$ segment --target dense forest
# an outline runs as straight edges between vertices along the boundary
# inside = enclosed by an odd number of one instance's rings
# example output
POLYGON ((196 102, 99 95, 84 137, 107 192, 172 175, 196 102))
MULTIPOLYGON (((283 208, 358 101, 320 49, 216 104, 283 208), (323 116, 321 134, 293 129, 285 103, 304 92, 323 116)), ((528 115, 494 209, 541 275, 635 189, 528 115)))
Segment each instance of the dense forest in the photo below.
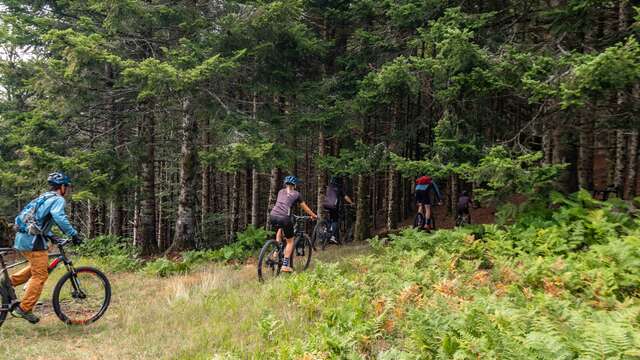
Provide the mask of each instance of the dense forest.
POLYGON ((451 207, 461 189, 471 190, 484 180, 473 168, 488 158, 528 156, 529 161, 554 166, 562 172, 554 185, 568 194, 582 188, 592 191, 613 189, 626 200, 639 194, 640 52, 637 1, 623 0, 323 0, 239 1, 91 0, 87 1, 1 0, 0 9, 0 216, 10 220, 25 203, 45 188, 47 173, 60 169, 72 175, 75 187, 70 206, 72 220, 88 238, 107 233, 130 239, 147 254, 194 248, 215 248, 233 241, 236 232, 250 226, 263 227, 283 176, 294 173, 304 180, 301 193, 314 210, 321 200, 329 176, 344 175, 357 203, 356 235, 360 240, 379 228, 392 229, 413 214, 412 187, 414 176, 429 172, 438 181, 451 207))

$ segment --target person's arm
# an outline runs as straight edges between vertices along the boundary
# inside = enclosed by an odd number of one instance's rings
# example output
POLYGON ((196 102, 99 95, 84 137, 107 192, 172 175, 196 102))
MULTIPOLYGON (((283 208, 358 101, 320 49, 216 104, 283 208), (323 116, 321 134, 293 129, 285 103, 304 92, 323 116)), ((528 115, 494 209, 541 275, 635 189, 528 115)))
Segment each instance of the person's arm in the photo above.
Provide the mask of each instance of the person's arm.
POLYGON ((302 202, 300 202, 300 206, 313 220, 317 219, 317 215, 310 209, 304 201, 302 202))
POLYGON ((442 202, 442 196, 440 191, 436 183, 434 182, 432 182, 433 187, 435 195, 436 195, 437 202, 440 203, 442 202))
POLYGON ((65 205, 65 200, 61 197, 57 197, 54 201, 54 203, 50 209, 50 213, 55 223, 67 236, 74 237, 78 235, 77 230, 73 227, 69 221, 64 209, 65 205))
POLYGON ((351 198, 347 195, 344 195, 344 200, 350 205, 354 205, 354 203, 351 198))

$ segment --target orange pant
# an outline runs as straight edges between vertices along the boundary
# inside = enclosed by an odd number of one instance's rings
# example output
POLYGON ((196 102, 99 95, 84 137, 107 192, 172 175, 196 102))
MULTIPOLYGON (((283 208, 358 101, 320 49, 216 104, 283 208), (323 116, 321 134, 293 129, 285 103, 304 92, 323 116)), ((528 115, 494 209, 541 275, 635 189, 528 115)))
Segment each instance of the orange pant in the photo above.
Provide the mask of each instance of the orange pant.
POLYGON ((41 251, 25 251, 20 253, 27 259, 29 264, 27 267, 9 277, 13 287, 18 286, 29 281, 27 288, 20 304, 21 309, 26 312, 31 311, 37 302, 42 292, 45 283, 48 277, 48 251, 45 250, 41 251))

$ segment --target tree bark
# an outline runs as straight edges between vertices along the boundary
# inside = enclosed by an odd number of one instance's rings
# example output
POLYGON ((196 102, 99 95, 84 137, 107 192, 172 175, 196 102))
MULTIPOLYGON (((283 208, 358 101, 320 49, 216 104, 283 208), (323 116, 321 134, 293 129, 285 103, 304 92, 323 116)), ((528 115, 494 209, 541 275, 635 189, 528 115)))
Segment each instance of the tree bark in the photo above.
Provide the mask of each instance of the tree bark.
POLYGON ((588 118, 590 116, 583 112, 579 136, 578 171, 578 178, 579 186, 584 189, 591 190, 593 189, 593 144, 594 140, 593 131, 594 124, 592 119, 588 118))
POLYGON ((180 189, 177 218, 175 230, 174 240, 168 251, 173 251, 193 248, 195 241, 196 201, 196 178, 198 162, 196 145, 197 141, 197 122, 192 112, 191 105, 189 99, 184 99, 183 104, 182 139, 180 169, 180 189))
POLYGON ((627 166, 628 170, 627 175, 627 181, 626 179, 627 186, 624 195, 624 199, 631 200, 635 197, 638 179, 637 177, 638 171, 638 158, 639 134, 638 130, 633 130, 629 136, 628 151, 628 162, 627 166))
POLYGON ((236 231, 238 230, 239 210, 239 191, 240 183, 239 174, 236 170, 232 175, 232 186, 230 196, 230 204, 231 208, 230 215, 230 226, 229 239, 232 240, 236 231))
POLYGON ((624 190, 625 158, 625 154, 626 148, 624 131, 621 128, 616 131, 616 147, 615 170, 614 185, 616 189, 619 193, 624 190))
POLYGON ((158 249, 155 237, 156 233, 155 224, 156 217, 155 170, 155 118, 154 114, 148 114, 143 116, 143 121, 141 135, 143 144, 146 146, 146 150, 141 157, 140 168, 142 179, 142 186, 140 190, 140 208, 138 216, 138 235, 136 240, 140 247, 143 255, 150 255, 156 253, 158 249))
MULTIPOLYGON (((317 209, 318 220, 321 220, 325 217, 321 208, 326 194, 326 173, 323 169, 318 169, 317 180, 317 209)), ((326 146, 324 130, 321 124, 318 134, 318 158, 323 158, 326 154, 326 146)))
POLYGON ((370 199, 369 198, 369 194, 370 194, 367 182, 367 176, 362 174, 357 176, 357 186, 356 209, 356 218, 354 228, 354 237, 355 241, 364 241, 369 235, 368 215, 367 211, 370 199))
POLYGON ((251 191, 251 225, 257 228, 259 220, 259 182, 260 178, 257 170, 254 166, 252 170, 251 191))
POLYGON ((387 211, 386 228, 388 232, 396 228, 397 224, 397 216, 396 218, 397 210, 397 172, 390 166, 387 176, 388 178, 387 207, 387 211))
POLYGON ((272 168, 270 175, 270 182, 268 202, 266 218, 266 226, 268 229, 269 225, 269 213, 275 204, 277 195, 277 186, 278 182, 279 172, 277 168, 272 168))

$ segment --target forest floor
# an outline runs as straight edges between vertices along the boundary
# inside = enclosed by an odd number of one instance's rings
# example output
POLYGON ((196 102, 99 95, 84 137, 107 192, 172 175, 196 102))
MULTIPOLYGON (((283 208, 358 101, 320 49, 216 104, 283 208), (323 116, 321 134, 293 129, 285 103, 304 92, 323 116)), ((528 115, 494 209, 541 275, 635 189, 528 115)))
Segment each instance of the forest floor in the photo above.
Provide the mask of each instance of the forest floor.
MULTIPOLYGON (((254 354, 249 358, 260 358, 260 350, 266 341, 260 324, 266 313, 289 324, 281 336, 299 337, 304 334, 297 330, 311 325, 301 311, 288 302, 287 289, 283 276, 266 284, 258 284, 255 265, 250 263, 245 265, 207 265, 187 275, 162 278, 138 272, 109 275, 113 289, 112 303, 104 318, 88 327, 69 327, 58 321, 49 304, 53 286, 63 271, 57 270, 49 280, 43 295, 44 306, 36 311, 43 317, 39 324, 31 325, 21 320, 9 318, 0 329, 0 359, 24 360, 49 359, 180 359, 209 359, 224 358, 224 353, 240 351, 244 354, 254 354)), ((332 247, 314 254, 314 262, 334 262, 340 259, 368 253, 369 244, 357 244, 349 246, 332 247)))

